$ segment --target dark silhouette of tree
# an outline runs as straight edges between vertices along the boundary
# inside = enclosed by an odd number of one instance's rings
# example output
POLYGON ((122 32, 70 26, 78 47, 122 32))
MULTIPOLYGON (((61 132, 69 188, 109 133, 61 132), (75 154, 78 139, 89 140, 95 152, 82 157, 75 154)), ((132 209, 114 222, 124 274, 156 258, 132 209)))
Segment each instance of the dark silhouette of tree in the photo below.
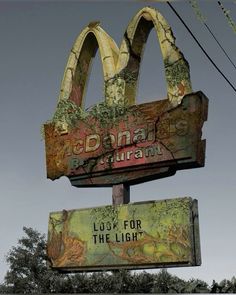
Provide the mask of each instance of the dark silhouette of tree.
POLYGON ((211 293, 236 293, 236 278, 234 277, 230 280, 224 279, 219 283, 215 282, 215 280, 214 279, 211 288, 211 293))
POLYGON ((210 291, 210 289, 207 283, 201 280, 197 279, 191 279, 189 280, 188 280, 185 287, 185 292, 183 293, 209 293, 210 291))
POLYGON ((180 279, 176 276, 170 274, 166 269, 162 269, 157 275, 155 275, 153 288, 152 291, 154 293, 184 293, 185 287, 186 289, 186 283, 185 281, 180 279))
POLYGON ((138 273, 134 273, 132 276, 132 284, 130 287, 129 292, 132 293, 151 293, 153 289, 154 283, 154 274, 151 274, 143 271, 143 272, 136 274, 138 273))
POLYGON ((202 281, 198 279, 191 279, 187 281, 181 279, 176 276, 169 274, 166 269, 162 269, 155 277, 154 282, 154 286, 152 291, 155 293, 209 293, 210 289, 206 282, 202 281))

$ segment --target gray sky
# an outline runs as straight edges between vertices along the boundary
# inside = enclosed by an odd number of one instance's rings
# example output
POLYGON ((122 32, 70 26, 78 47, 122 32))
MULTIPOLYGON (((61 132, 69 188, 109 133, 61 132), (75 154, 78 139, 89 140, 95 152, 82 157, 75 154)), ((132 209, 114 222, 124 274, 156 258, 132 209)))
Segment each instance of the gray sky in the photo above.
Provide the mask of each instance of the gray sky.
MULTIPOLYGON (((206 164, 204 168, 179 171, 175 176, 138 185, 131 187, 131 202, 189 196, 198 199, 199 205, 202 263, 200 267, 170 269, 172 273, 186 279, 199 278, 211 283, 213 279, 219 281, 224 278, 230 279, 235 273, 236 260, 235 256, 236 242, 235 228, 236 224, 236 215, 235 148, 236 144, 235 129, 235 120, 236 100, 235 93, 208 61, 181 23, 165 3, 145 2, 60 1, 56 3, 52 1, 0 1, 0 132, 1 136, 0 149, 0 196, 1 200, 0 215, 0 283, 8 269, 3 257, 23 234, 22 226, 32 227, 46 234, 49 212, 70 209, 91 207, 111 204, 111 188, 73 188, 65 177, 53 182, 46 178, 44 143, 40 134, 40 126, 54 114, 63 73, 71 47, 81 30, 92 20, 100 20, 103 27, 119 45, 128 23, 138 10, 147 5, 157 8, 165 17, 172 27, 177 43, 190 65, 192 83, 194 91, 201 90, 209 99, 209 116, 204 128, 203 137, 207 139, 206 164)), ((158 42, 153 30, 148 39, 141 70, 138 98, 138 103, 166 97, 166 93, 161 56, 158 42)), ((235 70, 225 57, 203 25, 199 22, 187 1, 178 1, 173 4, 214 60, 236 87, 235 70)), ((200 1, 201 8, 207 18, 209 24, 236 64, 236 37, 215 1, 200 1)), ((86 100, 87 106, 102 100, 102 72, 98 54, 95 59, 86 100)), ((222 1, 226 8, 231 10, 231 16, 236 21, 236 5, 234 1, 222 1)))

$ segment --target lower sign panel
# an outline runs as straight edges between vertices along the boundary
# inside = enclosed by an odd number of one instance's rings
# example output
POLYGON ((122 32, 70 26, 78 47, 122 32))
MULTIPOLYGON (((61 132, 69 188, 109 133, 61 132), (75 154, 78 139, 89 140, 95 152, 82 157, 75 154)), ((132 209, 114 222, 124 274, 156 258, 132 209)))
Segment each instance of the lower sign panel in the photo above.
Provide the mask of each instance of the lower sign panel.
POLYGON ((74 210, 50 213, 49 222, 48 245, 47 249, 49 262, 52 268, 64 271, 90 271, 102 269, 105 270, 123 268, 131 269, 146 268, 156 268, 168 266, 193 266, 201 264, 199 234, 197 201, 187 197, 157 201, 153 201, 114 206, 109 206, 86 209, 74 210))

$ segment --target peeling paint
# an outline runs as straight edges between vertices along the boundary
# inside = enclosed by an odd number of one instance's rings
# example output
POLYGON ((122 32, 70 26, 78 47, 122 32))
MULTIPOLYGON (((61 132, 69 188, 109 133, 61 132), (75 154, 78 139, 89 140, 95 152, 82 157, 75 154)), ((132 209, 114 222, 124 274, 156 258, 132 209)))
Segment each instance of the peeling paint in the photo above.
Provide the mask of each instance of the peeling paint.
MULTIPOLYGON (((161 168, 167 167, 171 176, 175 170, 204 166, 204 143, 201 139, 201 131, 203 124, 206 119, 207 99, 202 93, 197 93, 186 96, 180 105, 173 108, 168 99, 151 103, 130 106, 129 111, 116 116, 114 121, 109 117, 107 127, 104 112, 101 120, 93 114, 84 119, 77 120, 75 126, 67 133, 58 132, 53 123, 45 125, 45 134, 48 178, 55 179, 63 175, 69 176, 73 185, 78 186, 103 185, 111 185, 122 182, 137 183, 146 180, 149 175, 151 180, 162 177, 161 168)), ((167 176, 166 169, 163 175, 167 176)))
POLYGON ((199 167, 204 166, 205 150, 205 142, 201 140, 201 129, 206 118, 207 108, 207 99, 202 92, 192 93, 189 69, 189 65, 175 43, 175 38, 170 27, 162 15, 156 10, 146 6, 136 14, 129 24, 119 50, 113 39, 100 27, 99 22, 90 23, 81 33, 77 39, 71 51, 64 75, 57 109, 52 120, 44 125, 45 133, 47 168, 47 174, 49 178, 54 179, 64 175, 69 177, 74 186, 112 185, 124 182, 131 184, 172 175, 179 169, 199 167), (135 105, 136 91, 140 65, 144 47, 150 32, 153 27, 156 31, 163 57, 167 86, 167 99, 150 103, 135 105), (83 103, 91 62, 96 53, 98 48, 102 61, 104 80, 104 102, 94 106, 87 111, 83 111, 83 103), (125 144, 114 144, 123 133, 130 137, 139 132, 144 134, 139 135, 141 139, 138 143, 133 140, 124 139, 125 144), (152 124, 154 134, 152 140, 147 139, 151 134, 148 128, 152 124), (111 140, 110 145, 104 144, 105 138, 111 140))
POLYGON ((109 206, 51 213, 49 221, 48 250, 47 250, 50 262, 52 268, 64 270, 79 270, 112 269, 113 267, 144 268, 160 267, 166 264, 174 266, 188 266, 199 265, 200 261, 195 250, 199 241, 197 221, 193 221, 193 206, 195 216, 197 213, 196 201, 186 197, 166 200, 115 206, 109 206))

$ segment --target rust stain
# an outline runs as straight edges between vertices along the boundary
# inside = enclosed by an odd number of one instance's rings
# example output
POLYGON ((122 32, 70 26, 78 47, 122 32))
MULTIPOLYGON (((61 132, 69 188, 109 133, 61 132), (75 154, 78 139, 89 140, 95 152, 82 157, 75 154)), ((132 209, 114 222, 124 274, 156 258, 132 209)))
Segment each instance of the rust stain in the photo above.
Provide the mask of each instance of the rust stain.
POLYGON ((45 124, 45 135, 47 166, 47 177, 53 180, 62 176, 66 176, 70 178, 72 185, 79 186, 113 185, 121 182, 138 183, 151 179, 156 179, 173 174, 177 170, 204 166, 205 150, 205 142, 201 140, 201 129, 206 118, 207 110, 207 99, 202 92, 192 93, 189 65, 182 53, 175 43, 175 38, 171 29, 164 17, 155 9, 148 7, 143 7, 133 18, 129 24, 125 33, 119 50, 113 39, 102 29, 96 20, 95 26, 86 26, 78 37, 70 54, 64 75, 56 114, 60 113, 60 103, 68 104, 66 111, 62 112, 59 117, 55 116, 51 123, 45 124), (156 30, 164 64, 167 88, 167 99, 136 105, 136 95, 140 66, 142 59, 144 46, 152 29, 156 30), (88 112, 83 111, 83 101, 88 80, 92 60, 99 48, 104 76, 104 102, 90 108, 88 112), (106 139, 110 135, 111 145, 107 146, 106 139), (170 172, 163 173, 158 173, 164 168, 170 172), (155 134, 148 128, 151 123, 155 134))
POLYGON ((72 213, 68 214, 68 212, 64 209, 62 217, 60 221, 53 220, 53 218, 50 218, 50 225, 52 228, 50 232, 50 236, 47 247, 47 253, 53 267, 57 267, 64 266, 64 267, 76 265, 83 265, 85 258, 87 249, 86 248, 86 242, 82 241, 81 239, 70 236, 69 231, 69 220, 72 213), (63 227, 61 231, 57 232, 57 226, 63 224, 63 227))
POLYGON ((199 238, 198 232, 194 232, 198 223, 193 224, 193 205, 197 202, 188 197, 158 201, 146 202, 114 206, 105 206, 101 207, 50 213, 49 229, 48 233, 48 256, 51 261, 51 267, 66 270, 89 270, 103 268, 109 269, 115 266, 120 267, 128 266, 134 268, 142 266, 149 267, 148 266, 170 264, 178 266, 183 265, 189 266, 197 263, 195 257, 197 255, 195 245, 199 238))
POLYGON ((200 167, 204 165, 204 141, 201 140, 201 129, 204 123, 207 106, 207 100, 202 93, 196 93, 185 97, 180 105, 173 108, 170 104, 168 100, 159 101, 130 107, 127 114, 123 114, 116 118, 116 122, 110 123, 108 127, 103 126, 103 121, 101 122, 92 115, 84 119, 78 120, 75 126, 65 134, 60 134, 54 124, 50 123, 45 125, 45 135, 48 178, 55 179, 63 175, 69 177, 74 185, 79 186, 88 186, 104 184, 112 185, 120 182, 121 174, 126 182, 133 182, 136 174, 137 183, 150 176, 156 175, 158 179, 158 169, 165 167, 175 170, 189 168, 200 167), (133 171, 132 180, 128 174, 133 171), (150 174, 147 168, 153 168, 150 174), (108 178, 108 174, 113 174, 112 178, 108 178), (143 173, 139 173, 142 169, 143 173), (72 179, 76 178, 76 182, 72 179))
POLYGON ((154 261, 154 260, 158 263, 163 261, 163 259, 172 261, 180 261, 190 257, 186 257, 186 254, 189 255, 190 246, 188 234, 187 230, 182 227, 177 227, 174 229, 170 227, 168 234, 167 233, 168 240, 159 237, 158 232, 156 237, 150 235, 144 232, 142 239, 137 241, 130 241, 122 243, 113 242, 109 242, 108 244, 111 252, 114 256, 126 261, 139 264, 140 263, 150 263, 154 261), (183 249, 183 254, 177 253, 172 249, 176 244, 183 249), (145 252, 144 247, 148 247, 152 250, 148 252, 148 256, 145 252), (157 247, 165 245, 164 249, 160 251, 157 247))

